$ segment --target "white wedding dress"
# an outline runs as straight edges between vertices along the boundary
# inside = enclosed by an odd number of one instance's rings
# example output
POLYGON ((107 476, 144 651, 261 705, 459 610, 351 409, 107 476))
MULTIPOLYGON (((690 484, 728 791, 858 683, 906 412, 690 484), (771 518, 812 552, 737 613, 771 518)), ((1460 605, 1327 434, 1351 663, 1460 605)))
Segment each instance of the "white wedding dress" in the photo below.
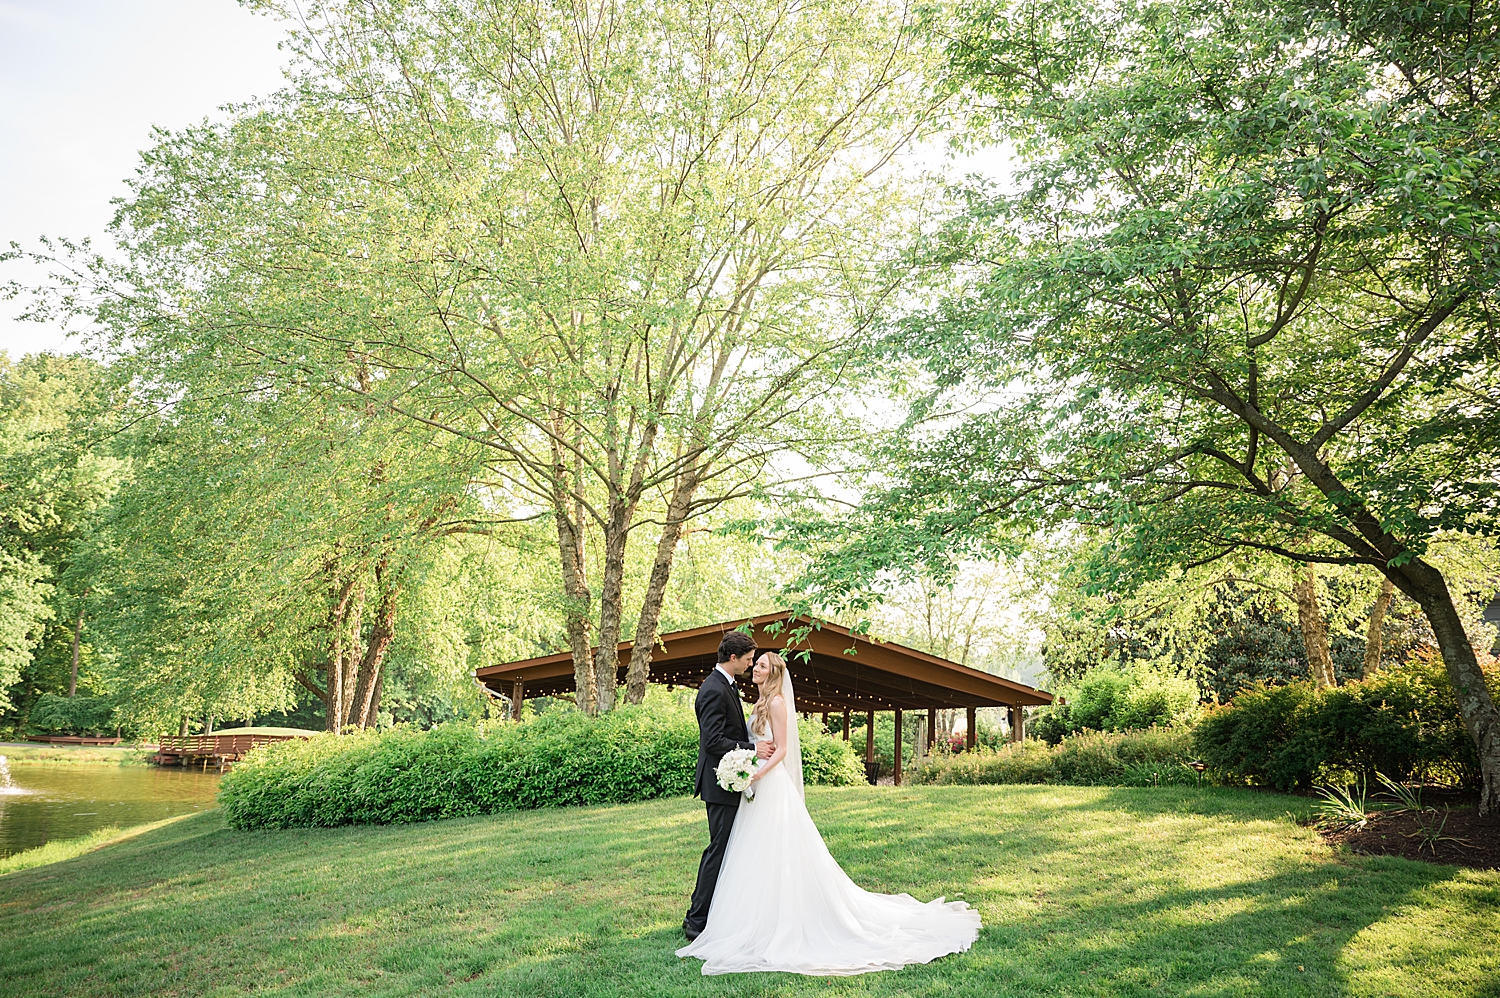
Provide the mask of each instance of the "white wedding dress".
MULTIPOLYGON (((947 902, 942 896, 925 904, 906 894, 890 895, 867 892, 853 882, 833 858, 805 807, 794 701, 789 673, 781 691, 787 708, 788 751, 784 761, 755 784, 755 797, 739 805, 703 933, 676 954, 704 959, 702 974, 781 971, 812 975, 852 975, 904 967, 969 949, 981 928, 980 915, 963 902, 947 902)), ((752 732, 757 741, 771 736, 764 732, 752 732)))

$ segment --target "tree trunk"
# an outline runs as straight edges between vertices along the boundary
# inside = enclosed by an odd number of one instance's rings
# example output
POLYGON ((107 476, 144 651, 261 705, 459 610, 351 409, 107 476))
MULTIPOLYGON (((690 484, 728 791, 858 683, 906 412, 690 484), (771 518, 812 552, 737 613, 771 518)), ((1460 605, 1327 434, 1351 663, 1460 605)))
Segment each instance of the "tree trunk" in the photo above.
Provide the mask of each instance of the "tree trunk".
POLYGON ((1465 724, 1475 743, 1483 775, 1479 812, 1483 815, 1500 815, 1500 715, 1486 685, 1474 650, 1441 572, 1417 557, 1399 567, 1383 569, 1391 581, 1421 607, 1433 630, 1465 724))
POLYGON ((383 665, 377 673, 373 685, 373 694, 367 714, 365 726, 372 727, 376 725, 378 718, 383 686, 383 665))
POLYGON ((362 612, 365 604, 365 587, 362 579, 356 586, 350 614, 341 685, 342 691, 339 718, 340 730, 349 725, 354 704, 356 682, 359 664, 363 656, 362 612))
POLYGON ((669 503, 637 625, 626 681, 626 695, 628 703, 639 704, 643 701, 649 676, 649 667, 657 636, 661 611, 675 556, 675 552, 697 484, 696 474, 688 474, 679 480, 669 503))
MULTIPOLYGON (((560 415, 555 415, 552 437, 552 497, 557 529, 564 596, 565 626, 575 673, 575 705, 587 714, 597 714, 597 692, 589 636, 592 597, 588 587, 584 543, 584 508, 577 497, 570 503, 568 491, 569 471, 561 444, 560 415)), ((581 488, 581 472, 576 463, 572 473, 576 487, 581 488)))
MULTIPOLYGON (((68 695, 70 699, 75 696, 80 662, 81 630, 84 619, 84 608, 83 597, 81 596, 72 638, 71 653, 71 669, 68 695)), ((87 590, 83 595, 87 596, 87 590)))
POLYGON ((1316 574, 1310 564, 1305 565, 1294 589, 1294 596, 1297 604, 1298 618, 1310 674, 1318 687, 1330 687, 1336 684, 1324 619, 1316 597, 1316 574))
POLYGON ((338 734, 339 728, 340 707, 342 700, 342 690, 343 624, 341 614, 334 629, 329 656, 326 666, 327 674, 325 682, 327 693, 325 700, 325 729, 338 734))
POLYGON ((343 684, 343 672, 345 621, 350 600, 353 594, 355 582, 352 578, 343 582, 339 589, 330 616, 330 626, 331 636, 327 667, 325 706, 325 729, 336 733, 341 730, 342 704, 344 699, 343 684))
POLYGON ((386 564, 383 560, 376 570, 377 583, 381 586, 380 600, 377 609, 377 616, 367 645, 359 665, 351 721, 361 728, 369 727, 372 701, 381 675, 383 659, 394 636, 394 627, 401 584, 389 581, 386 564))
POLYGON ((361 664, 362 677, 361 682, 362 690, 356 701, 353 722, 363 729, 369 727, 373 722, 374 705, 378 700, 377 694, 383 672, 383 658, 392 638, 387 632, 385 635, 373 634, 371 643, 366 653, 365 662, 361 664))
POLYGON ((637 506, 623 497, 613 497, 610 502, 604 540, 604 563, 602 571, 599 631, 594 663, 598 710, 601 714, 614 708, 616 697, 619 643, 623 613, 623 583, 629 527, 637 506))
POLYGON ((597 695, 589 637, 590 611, 592 601, 587 582, 580 520, 576 525, 565 505, 559 505, 556 512, 565 602, 565 625, 575 671, 575 704, 587 714, 597 714, 597 695))
POLYGON ((1372 609, 1368 627, 1364 659, 1361 672, 1361 679, 1370 677, 1380 668, 1382 653, 1384 620, 1392 600, 1395 586, 1389 578, 1383 578, 1382 587, 1372 609))

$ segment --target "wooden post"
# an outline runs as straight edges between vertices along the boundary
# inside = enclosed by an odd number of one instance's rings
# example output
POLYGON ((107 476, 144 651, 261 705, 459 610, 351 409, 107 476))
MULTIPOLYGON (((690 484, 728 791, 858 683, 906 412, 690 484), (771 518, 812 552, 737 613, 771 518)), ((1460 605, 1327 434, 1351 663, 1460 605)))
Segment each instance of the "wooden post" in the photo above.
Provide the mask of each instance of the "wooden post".
POLYGON ((935 734, 937 722, 937 712, 936 708, 929 708, 928 713, 928 718, 926 744, 930 753, 935 744, 935 734))
POLYGON ((902 727, 903 713, 900 707, 894 709, 894 745, 893 754, 894 770, 893 777, 894 785, 900 786, 902 782, 902 751, 903 747, 902 740, 902 727))
POLYGON ((1024 739, 1025 733, 1024 707, 1018 704, 1014 709, 1014 717, 1013 740, 1018 742, 1024 739))
POLYGON ((874 736, 875 712, 870 710, 867 714, 865 759, 867 764, 872 763, 875 755, 874 736))
POLYGON ((842 738, 847 743, 850 739, 851 711, 847 707, 843 712, 843 723, 842 738))
POLYGON ((967 725, 966 740, 966 749, 971 751, 976 747, 977 741, 977 708, 968 706, 966 716, 967 725))
POLYGON ((827 732, 829 728, 829 720, 830 714, 826 711, 822 713, 822 721, 825 732, 827 732))
POLYGON ((521 719, 524 695, 524 681, 520 679, 516 679, 513 684, 512 693, 511 714, 513 722, 521 719))
POLYGON ((1021 740, 1021 709, 1019 705, 1014 705, 1009 708, 1010 732, 1010 741, 1017 742, 1021 740))

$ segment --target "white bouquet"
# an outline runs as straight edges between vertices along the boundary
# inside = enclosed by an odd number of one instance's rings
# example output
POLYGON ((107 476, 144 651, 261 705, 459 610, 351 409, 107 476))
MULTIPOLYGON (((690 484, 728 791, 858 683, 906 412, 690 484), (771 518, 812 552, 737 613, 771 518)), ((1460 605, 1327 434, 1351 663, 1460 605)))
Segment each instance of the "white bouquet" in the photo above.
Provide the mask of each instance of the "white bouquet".
POLYGON ((746 792, 746 799, 753 799, 753 791, 750 780, 760 763, 754 750, 746 749, 735 749, 725 754, 716 768, 717 783, 721 788, 733 792, 746 792))

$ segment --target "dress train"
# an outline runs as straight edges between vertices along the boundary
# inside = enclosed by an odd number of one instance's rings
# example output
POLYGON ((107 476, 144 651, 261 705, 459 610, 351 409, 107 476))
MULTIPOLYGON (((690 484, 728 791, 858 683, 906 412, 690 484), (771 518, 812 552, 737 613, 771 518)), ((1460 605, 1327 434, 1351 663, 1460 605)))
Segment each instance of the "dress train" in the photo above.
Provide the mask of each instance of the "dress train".
POLYGON ((782 763, 757 782, 755 798, 739 805, 704 932, 676 955, 702 958, 704 975, 782 970, 809 975, 853 975, 922 963, 970 948, 981 928, 980 915, 963 902, 940 898, 924 904, 907 894, 887 895, 865 891, 852 881, 833 858, 806 809, 800 784, 782 763))

